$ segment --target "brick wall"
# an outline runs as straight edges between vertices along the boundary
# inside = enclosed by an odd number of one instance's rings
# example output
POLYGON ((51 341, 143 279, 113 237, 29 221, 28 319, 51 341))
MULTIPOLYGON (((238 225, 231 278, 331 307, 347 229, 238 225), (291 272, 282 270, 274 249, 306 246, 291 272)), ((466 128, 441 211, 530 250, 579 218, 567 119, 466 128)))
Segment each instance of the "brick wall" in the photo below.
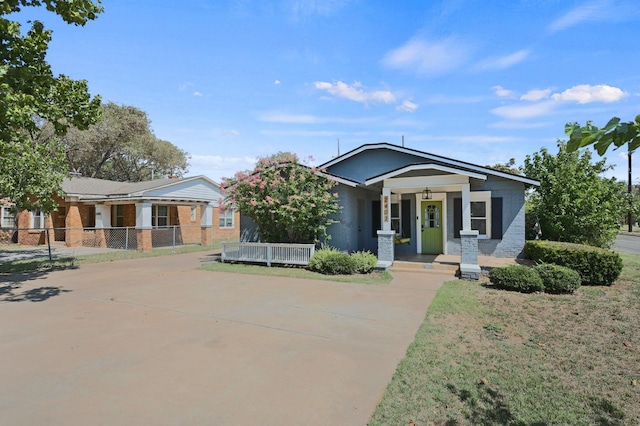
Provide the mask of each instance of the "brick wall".
POLYGON ((213 238, 217 240, 222 240, 226 239, 239 240, 240 236, 240 214, 238 210, 234 210, 234 226, 231 228, 220 228, 220 209, 213 207, 213 238))

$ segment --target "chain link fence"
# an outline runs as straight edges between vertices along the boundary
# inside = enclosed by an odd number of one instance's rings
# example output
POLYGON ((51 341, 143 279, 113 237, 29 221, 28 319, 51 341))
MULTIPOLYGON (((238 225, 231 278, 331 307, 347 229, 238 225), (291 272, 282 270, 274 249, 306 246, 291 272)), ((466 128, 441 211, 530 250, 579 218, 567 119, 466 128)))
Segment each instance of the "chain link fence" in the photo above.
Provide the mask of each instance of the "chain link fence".
MULTIPOLYGON (((117 251, 122 251, 122 258, 126 258, 126 252, 138 250, 138 230, 133 227, 113 227, 111 228, 66 228, 34 229, 0 228, 0 263, 23 260, 105 253, 117 251)), ((153 249, 171 249, 175 253, 177 248, 187 246, 202 246, 202 228, 198 225, 188 226, 173 226, 151 229, 151 243, 153 249)), ((210 232, 205 241, 209 242, 209 249, 214 249, 213 228, 206 228, 205 232, 210 232)))

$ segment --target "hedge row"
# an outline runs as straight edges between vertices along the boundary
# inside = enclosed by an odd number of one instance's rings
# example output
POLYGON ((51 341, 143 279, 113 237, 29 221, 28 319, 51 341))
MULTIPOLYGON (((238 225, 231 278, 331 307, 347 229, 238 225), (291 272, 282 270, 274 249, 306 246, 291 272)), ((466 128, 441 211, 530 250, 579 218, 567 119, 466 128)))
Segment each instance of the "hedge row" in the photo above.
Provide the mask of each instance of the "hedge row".
POLYGON ((591 246, 551 241, 535 240, 525 242, 525 256, 529 259, 542 263, 556 264, 567 267, 579 273, 582 285, 612 285, 620 275, 623 267, 620 255, 612 251, 591 246))
POLYGON ((489 275, 490 281, 499 288, 527 293, 539 291, 543 291, 556 294, 565 293, 572 293, 580 287, 581 278, 579 274, 575 271, 566 267, 550 264, 542 264, 534 267, 533 268, 521 265, 511 265, 506 267, 494 268, 489 275))

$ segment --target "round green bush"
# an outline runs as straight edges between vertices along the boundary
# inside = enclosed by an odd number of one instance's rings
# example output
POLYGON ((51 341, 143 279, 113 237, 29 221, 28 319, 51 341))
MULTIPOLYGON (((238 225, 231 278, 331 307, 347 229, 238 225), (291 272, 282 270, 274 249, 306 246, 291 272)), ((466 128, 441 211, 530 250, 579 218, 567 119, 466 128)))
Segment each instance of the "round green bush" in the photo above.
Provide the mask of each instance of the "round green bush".
POLYGON ((356 273, 365 274, 370 273, 374 269, 377 264, 377 257, 369 251, 358 251, 351 254, 351 257, 354 262, 354 268, 356 273))
POLYGON ((535 271, 539 274, 543 282, 545 292, 554 294, 567 293, 573 293, 581 286, 581 278, 579 273, 567 267, 553 264, 544 263, 534 267, 535 271))
POLYGON ((509 290, 513 290, 525 293, 529 293, 544 290, 544 285, 542 280, 538 273, 532 268, 521 265, 512 265, 504 267, 496 268, 492 269, 489 275, 490 281, 497 287, 509 290))
POLYGON ((324 248, 316 251, 309 261, 309 269, 323 274, 332 275, 346 275, 353 274, 355 270, 355 263, 349 254, 340 251, 334 248, 324 248))

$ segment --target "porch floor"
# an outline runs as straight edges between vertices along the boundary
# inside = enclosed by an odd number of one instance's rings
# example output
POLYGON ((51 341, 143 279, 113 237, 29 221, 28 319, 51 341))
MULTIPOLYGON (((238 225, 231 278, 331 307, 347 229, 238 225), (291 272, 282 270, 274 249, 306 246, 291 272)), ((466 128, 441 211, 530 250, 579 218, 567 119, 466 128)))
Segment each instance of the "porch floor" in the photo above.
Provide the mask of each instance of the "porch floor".
MULTIPOLYGON (((461 256, 457 255, 445 255, 441 254, 437 255, 423 254, 395 254, 395 260, 401 262, 422 263, 420 264, 449 265, 458 267, 461 261, 461 256)), ((505 258, 501 258, 489 256, 478 256, 478 263, 481 268, 491 268, 517 264, 527 264, 529 261, 525 259, 505 258)))

